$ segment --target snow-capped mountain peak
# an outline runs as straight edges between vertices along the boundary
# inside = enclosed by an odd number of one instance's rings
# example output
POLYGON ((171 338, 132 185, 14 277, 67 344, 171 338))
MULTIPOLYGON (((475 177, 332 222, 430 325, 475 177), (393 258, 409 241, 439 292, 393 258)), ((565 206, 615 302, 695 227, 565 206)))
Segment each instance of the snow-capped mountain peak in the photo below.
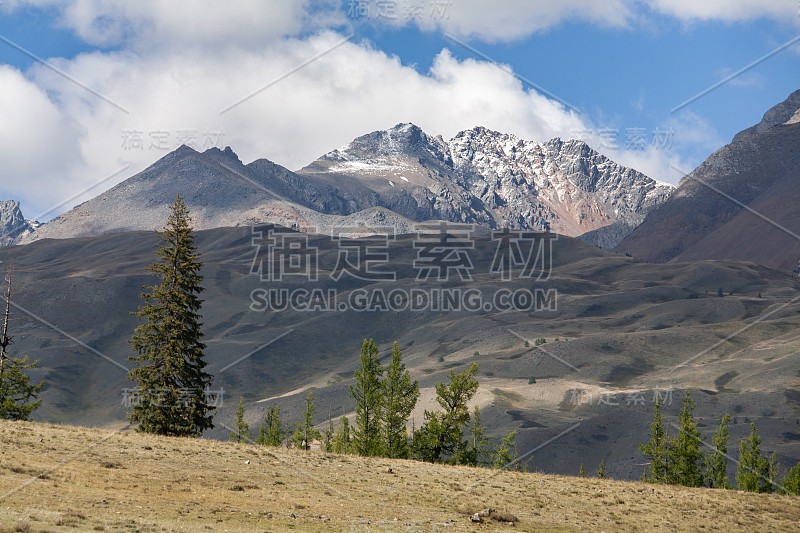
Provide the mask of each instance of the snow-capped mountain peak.
POLYGON ((646 213, 669 196, 674 186, 653 180, 636 171, 613 162, 581 141, 555 138, 545 142, 527 141, 512 134, 499 132, 479 126, 459 132, 450 141, 428 135, 415 125, 406 123, 362 136, 321 158, 304 170, 331 173, 341 178, 356 178, 367 187, 387 190, 383 194, 386 199, 395 198, 386 206, 394 210, 393 204, 404 204, 403 215, 415 219, 424 216, 523 229, 548 230, 572 236, 584 235, 589 242, 610 248, 643 220, 646 213), (415 205, 409 206, 408 196, 412 197, 415 205))

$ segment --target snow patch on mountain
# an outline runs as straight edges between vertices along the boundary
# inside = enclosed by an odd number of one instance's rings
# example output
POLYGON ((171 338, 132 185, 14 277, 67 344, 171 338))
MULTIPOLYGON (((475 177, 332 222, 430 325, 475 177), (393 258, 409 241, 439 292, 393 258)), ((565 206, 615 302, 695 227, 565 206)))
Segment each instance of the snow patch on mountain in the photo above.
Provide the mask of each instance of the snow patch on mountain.
MULTIPOLYGON (((406 206, 405 216, 428 214, 458 221, 541 231, 552 231, 571 236, 580 236, 608 228, 610 233, 598 240, 589 235, 590 243, 611 247, 642 221, 648 211, 666 199, 674 189, 672 185, 654 180, 632 169, 622 166, 600 154, 581 141, 556 139, 545 142, 527 141, 513 135, 478 127, 460 132, 449 140, 428 135, 415 125, 404 123, 387 130, 373 132, 325 155, 311 166, 364 179, 397 177, 410 185, 417 210, 408 207, 408 196, 395 200, 406 206)), ((391 194, 407 194, 407 186, 391 194)))
POLYGON ((794 124, 800 122, 800 108, 798 108, 794 113, 790 119, 783 124, 785 125, 789 125, 794 124))
POLYGON ((386 172, 402 169, 402 166, 381 163, 353 160, 347 160, 329 167, 330 172, 352 173, 363 173, 386 172))

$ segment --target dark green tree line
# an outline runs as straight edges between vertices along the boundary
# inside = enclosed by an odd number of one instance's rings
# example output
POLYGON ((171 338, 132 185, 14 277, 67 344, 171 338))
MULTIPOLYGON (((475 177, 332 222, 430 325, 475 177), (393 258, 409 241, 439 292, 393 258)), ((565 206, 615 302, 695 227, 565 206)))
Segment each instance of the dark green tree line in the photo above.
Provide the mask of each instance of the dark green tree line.
MULTIPOLYGON (((652 482, 727 489, 732 488, 727 474, 729 429, 731 418, 727 413, 720 420, 719 425, 712 436, 711 451, 705 454, 699 449, 705 437, 700 434, 693 416, 695 405, 691 398, 691 391, 684 393, 684 401, 679 420, 680 424, 678 437, 670 439, 663 421, 660 402, 655 401, 654 418, 650 426, 650 440, 639 447, 643 454, 651 460, 643 479, 652 482)), ((777 492, 800 494, 800 463, 788 471, 783 479, 779 480, 780 465, 775 453, 768 455, 761 451, 761 438, 755 425, 751 422, 749 436, 740 442, 735 479, 737 490, 766 493, 777 492)))
MULTIPOLYGON (((441 382, 436 385, 437 401, 442 410, 425 412, 425 423, 409 436, 407 430, 408 420, 419 399, 419 386, 404 365, 398 343, 394 343, 390 360, 384 368, 378 358, 378 348, 372 339, 363 341, 360 358, 361 365, 354 373, 354 384, 350 386, 350 393, 355 403, 355 424, 346 416, 342 416, 335 427, 331 418, 322 434, 311 425, 314 411, 313 393, 307 397, 303 419, 292 438, 292 444, 301 449, 309 449, 314 439, 321 439, 321 449, 326 452, 400 458, 410 457, 431 461, 522 470, 515 438, 517 433, 513 431, 496 445, 486 435, 486 427, 481 424, 480 410, 476 405, 472 417, 467 406, 478 388, 477 365, 473 363, 468 370, 458 374, 451 370, 447 382, 441 382), (469 436, 465 439, 465 430, 469 431, 469 436)), ((270 406, 266 418, 266 425, 260 428, 258 442, 264 444, 279 445, 286 436, 280 429, 279 408, 270 406)))

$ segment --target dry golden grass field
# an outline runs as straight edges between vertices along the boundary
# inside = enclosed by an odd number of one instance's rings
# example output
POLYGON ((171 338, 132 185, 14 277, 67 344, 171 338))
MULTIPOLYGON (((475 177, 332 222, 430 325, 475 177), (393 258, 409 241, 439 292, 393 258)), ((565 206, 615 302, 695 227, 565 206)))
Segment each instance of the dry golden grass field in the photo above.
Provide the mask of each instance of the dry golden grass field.
POLYGON ((0 423, 0 531, 237 531, 438 531, 797 531, 800 526, 800 498, 654 485, 644 483, 499 471, 477 468, 444 466, 401 460, 374 459, 193 439, 160 437, 138 434, 130 429, 116 431, 5 421, 0 423), (496 509, 496 517, 514 521, 514 525, 488 518, 479 524, 470 522, 470 515, 486 508, 496 509))

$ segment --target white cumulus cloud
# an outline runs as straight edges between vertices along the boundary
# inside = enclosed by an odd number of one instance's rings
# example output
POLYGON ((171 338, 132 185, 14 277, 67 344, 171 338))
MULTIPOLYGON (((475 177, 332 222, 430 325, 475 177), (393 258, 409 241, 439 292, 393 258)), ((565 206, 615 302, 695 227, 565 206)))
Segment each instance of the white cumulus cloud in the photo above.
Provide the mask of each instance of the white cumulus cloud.
MULTIPOLYGON (((532 140, 575 137, 575 132, 597 129, 591 121, 529 87, 507 71, 485 60, 457 60, 446 48, 436 56, 429 71, 422 73, 364 42, 344 41, 354 14, 347 13, 348 4, 332 0, 287 2, 237 2, 233 5, 213 1, 157 0, 111 3, 98 0, 12 0, 0 6, 5 11, 37 6, 55 10, 58 22, 92 44, 112 46, 68 58, 53 58, 48 61, 68 74, 71 80, 38 63, 23 73, 8 67, 0 67, 0 158, 3 162, 0 198, 21 199, 28 217, 78 195, 63 211, 149 165, 185 141, 199 149, 230 145, 245 163, 263 156, 294 170, 361 134, 413 121, 429 133, 449 138, 459 131, 479 125, 532 140), (131 165, 125 173, 107 178, 124 165, 131 165)), ((626 0, 545 2, 457 0, 425 3, 422 14, 412 10, 412 0, 397 0, 391 24, 416 23, 423 27, 486 40, 513 40, 570 20, 582 20, 607 26, 625 26, 641 16, 641 3, 626 0)), ((649 2, 651 11, 662 11, 678 18, 783 16, 789 11, 785 2, 766 0, 753 9, 734 1, 727 12, 720 1, 702 9, 677 0, 649 2)), ((690 166, 673 152, 648 150, 600 150, 656 178, 674 182, 669 165, 690 166)), ((694 142, 715 141, 713 131, 691 122, 673 124, 676 138, 695 136, 694 142)))
MULTIPOLYGON (((362 134, 412 121, 430 133, 450 137, 459 131, 479 125, 536 140, 570 136, 570 132, 588 127, 580 116, 531 89, 496 64, 472 59, 457 60, 445 49, 437 55, 429 72, 421 73, 367 44, 350 42, 337 32, 325 32, 306 37, 280 39, 259 48, 228 47, 211 54, 207 50, 170 48, 151 51, 91 52, 69 59, 54 60, 54 64, 79 84, 38 63, 23 75, 13 72, 18 100, 35 102, 18 110, 8 128, 17 131, 18 138, 7 146, 24 146, 21 150, 8 149, 2 194, 23 200, 26 212, 42 210, 102 181, 122 165, 131 164, 129 171, 103 184, 103 190, 155 161, 183 142, 193 142, 198 149, 230 145, 245 163, 263 156, 294 170, 362 134), (20 136, 20 124, 29 124, 28 137, 20 136), (230 109, 231 105, 265 87, 262 91, 230 109), (321 55, 318 59, 297 70, 310 59, 321 55)), ((101 192, 94 189, 74 200, 74 205, 101 192)))
MULTIPOLYGON (((70 188, 71 174, 79 167, 80 159, 79 151, 84 132, 80 126, 69 118, 68 113, 53 102, 43 89, 24 77, 19 71, 7 66, 0 66, 0 118, 0 153, 2 184, 8 198, 20 198, 49 197, 51 187, 70 188)), ((43 210, 51 207, 38 202, 36 207, 43 210)), ((36 212, 27 214, 34 217, 36 212)))
POLYGON ((730 22, 745 21, 763 18, 800 26, 800 7, 796 0, 766 0, 755 2, 751 0, 561 0, 426 0, 361 0, 348 2, 348 17, 356 22, 395 26, 414 25, 426 31, 442 31, 459 38, 480 40, 490 42, 519 40, 570 22, 585 22, 604 27, 618 28, 650 23, 654 15, 667 15, 684 22, 705 21, 709 20, 730 22))

